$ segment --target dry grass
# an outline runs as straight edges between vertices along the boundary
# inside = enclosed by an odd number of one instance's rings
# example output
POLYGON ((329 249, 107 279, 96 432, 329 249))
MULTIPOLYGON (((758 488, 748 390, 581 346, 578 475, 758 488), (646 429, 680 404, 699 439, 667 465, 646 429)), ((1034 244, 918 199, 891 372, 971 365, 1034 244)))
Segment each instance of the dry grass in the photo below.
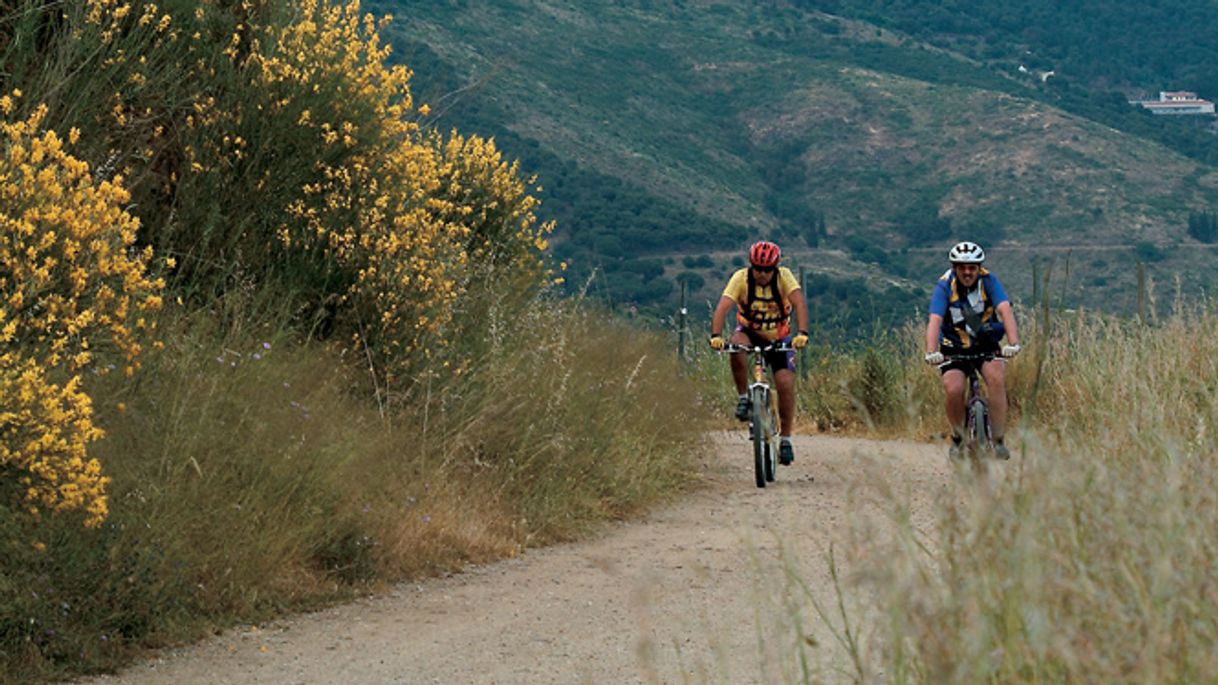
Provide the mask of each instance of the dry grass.
MULTIPOLYGON (((882 503, 890 512, 884 525, 859 519, 847 555, 853 573, 840 587, 846 605, 870 609, 831 619, 839 628, 849 622, 867 637, 860 643, 843 647, 857 660, 845 681, 893 683, 1218 683, 1218 587, 1210 570, 1218 563, 1218 433, 1218 311, 1211 302, 1187 302, 1178 297, 1171 316, 1144 322, 1091 313, 1025 312, 1021 325, 1026 351, 1007 367, 1014 460, 986 478, 962 471, 939 499, 936 524, 928 530, 912 526, 908 491, 886 481, 882 468, 861 495, 882 503)), ((816 356, 799 388, 803 430, 828 430, 925 439, 942 435, 945 426, 938 375, 921 364, 920 327, 915 326, 863 350, 816 356)), ((722 369, 710 372, 728 395, 729 381, 722 369)), ((795 607, 792 614, 819 615, 810 607, 795 607)))
POLYGON ((898 492, 877 484, 877 496, 891 498, 895 534, 854 551, 880 555, 893 563, 867 569, 852 590, 874 598, 881 618, 873 628, 883 646, 859 678, 894 683, 1077 683, 1215 682, 1218 675, 1218 589, 1210 572, 1218 558, 1218 481, 1214 467, 1218 416, 1213 399, 1218 376, 1218 314, 1205 305, 1148 325, 1085 313, 1029 332, 1037 342, 1012 370, 1012 395, 1023 400, 1023 441, 1004 478, 982 483, 966 477, 943 502, 935 530, 917 531, 900 515, 905 505, 898 492))
POLYGON ((417 577, 516 554, 524 548, 575 536, 675 495, 689 482, 704 423, 693 384, 681 378, 663 341, 578 307, 542 298, 506 315, 498 330, 470 360, 470 371, 459 378, 441 368, 397 414, 382 415, 343 352, 323 344, 295 345, 274 322, 219 331, 199 321, 165 322, 167 349, 149 357, 135 384, 100 378, 94 389, 107 435, 97 452, 112 478, 112 515, 100 530, 85 530, 75 521, 50 519, 35 531, 8 520, 0 529, 0 664, 5 677, 25 681, 119 666, 138 648, 193 639, 215 628, 331 602, 404 578, 417 577), (35 537, 47 545, 42 553, 28 543, 35 537))

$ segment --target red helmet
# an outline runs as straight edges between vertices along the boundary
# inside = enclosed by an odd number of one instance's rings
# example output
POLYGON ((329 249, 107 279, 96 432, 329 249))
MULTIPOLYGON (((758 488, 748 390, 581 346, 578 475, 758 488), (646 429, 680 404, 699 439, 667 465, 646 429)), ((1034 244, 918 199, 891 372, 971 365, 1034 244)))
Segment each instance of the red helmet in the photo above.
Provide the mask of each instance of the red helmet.
POLYGON ((752 245, 749 251, 749 260, 752 265, 758 267, 773 267, 778 264, 780 257, 780 249, 776 244, 766 241, 759 241, 752 245))

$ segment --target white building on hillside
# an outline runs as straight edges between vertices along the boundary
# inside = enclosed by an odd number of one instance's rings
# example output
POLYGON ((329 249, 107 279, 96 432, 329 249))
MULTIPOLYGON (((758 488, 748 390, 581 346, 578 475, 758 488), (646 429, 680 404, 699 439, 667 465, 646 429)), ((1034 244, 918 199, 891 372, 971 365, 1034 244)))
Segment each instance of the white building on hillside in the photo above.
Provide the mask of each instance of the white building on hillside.
POLYGON ((1161 91, 1158 100, 1151 100, 1137 101, 1140 105, 1157 115, 1214 115, 1216 110, 1213 102, 1198 98, 1197 93, 1186 91, 1161 91))

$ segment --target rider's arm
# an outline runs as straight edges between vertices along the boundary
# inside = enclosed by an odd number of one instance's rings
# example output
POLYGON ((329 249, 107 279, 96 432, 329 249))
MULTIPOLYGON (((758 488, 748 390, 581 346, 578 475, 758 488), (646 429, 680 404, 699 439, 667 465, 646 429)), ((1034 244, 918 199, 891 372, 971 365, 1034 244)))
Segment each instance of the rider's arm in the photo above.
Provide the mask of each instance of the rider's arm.
POLYGON ((932 313, 929 318, 925 336, 926 350, 927 354, 933 353, 939 351, 940 345, 940 339, 943 321, 943 316, 938 314, 932 313))
POLYGON ((929 310, 929 318, 925 336, 926 352, 930 354, 939 351, 944 318, 947 312, 949 295, 947 281, 941 278, 936 284, 932 294, 929 310))
POLYGON ((804 333, 809 332, 809 314, 806 300, 801 288, 791 291, 788 297, 794 309, 798 326, 797 332, 804 333))
POLYGON ((996 311, 1002 322, 1005 330, 1005 334, 1009 345, 1019 346, 1019 336, 1012 307, 1009 301, 1003 301, 996 307, 996 311))
POLYGON ((712 315, 711 330, 711 335, 720 335, 722 334, 727 314, 736 304, 735 300, 726 296, 722 296, 712 315))

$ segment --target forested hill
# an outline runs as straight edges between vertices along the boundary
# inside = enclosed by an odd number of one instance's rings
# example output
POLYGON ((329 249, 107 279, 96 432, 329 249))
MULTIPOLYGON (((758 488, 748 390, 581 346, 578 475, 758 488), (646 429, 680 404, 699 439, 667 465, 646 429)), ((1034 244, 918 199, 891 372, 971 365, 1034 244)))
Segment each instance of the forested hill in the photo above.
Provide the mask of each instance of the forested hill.
POLYGON ((793 0, 795 6, 865 21, 956 52, 1007 74, 1030 74, 1043 78, 1045 98, 1071 111, 1103 121, 1132 133, 1160 140, 1180 151, 1213 164, 1218 162, 1218 146, 1214 143, 1212 118, 1198 126, 1180 126, 1178 122, 1140 116, 1128 107, 1129 100, 1154 99, 1159 91, 1182 89, 1202 93, 1211 99, 1218 97, 1218 4, 1207 0, 1170 0, 1166 2, 1136 3, 1108 0, 1068 3, 1034 0, 1019 3, 906 0, 793 0))
POLYGON ((1090 0, 1083 2, 1031 0, 1015 3, 989 1, 935 0, 792 0, 792 5, 866 21, 1004 68, 1023 66, 1050 71, 1089 90, 1151 94, 1160 89, 1185 86, 1211 95, 1218 91, 1218 5, 1208 0, 1171 0, 1149 3, 1133 3, 1120 0, 1090 0))
POLYGON ((697 313, 715 294, 749 242, 762 235, 782 242, 795 266, 810 267, 809 291, 822 324, 872 327, 908 316, 920 306, 952 240, 968 237, 985 243, 1014 296, 1029 300, 1034 272, 1054 274, 1049 290, 1072 303, 1128 312, 1137 300, 1135 263, 1144 262, 1151 281, 1170 285, 1178 275, 1187 292, 1214 286, 1213 214, 1218 208, 1218 143, 1212 117, 1154 117, 1128 101, 1163 90, 1193 90, 1210 99, 1218 97, 1211 35, 1218 30, 1218 6, 1200 2, 1164 2, 1148 7, 1102 1, 1057 8, 1051 3, 794 0, 790 2, 471 0, 423 3, 377 0, 368 9, 396 16, 388 30, 398 58, 415 69, 414 91, 431 109, 429 125, 487 133, 539 178, 546 216, 560 222, 554 251, 571 264, 571 287, 583 287, 592 271, 591 292, 658 312, 671 311, 681 280, 689 286, 697 313))

